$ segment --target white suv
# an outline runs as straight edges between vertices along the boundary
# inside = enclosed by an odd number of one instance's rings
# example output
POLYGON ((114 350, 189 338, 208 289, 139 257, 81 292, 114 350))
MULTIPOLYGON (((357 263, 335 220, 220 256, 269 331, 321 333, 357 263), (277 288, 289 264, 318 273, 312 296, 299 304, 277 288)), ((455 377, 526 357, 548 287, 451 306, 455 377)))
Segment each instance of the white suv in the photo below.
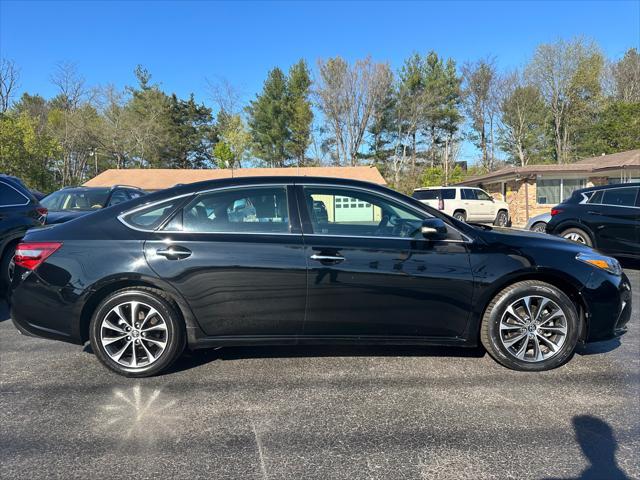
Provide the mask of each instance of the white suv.
POLYGON ((491 222, 495 225, 502 226, 508 226, 510 222, 508 203, 495 199, 482 189, 470 187, 427 187, 416 189, 413 194, 414 198, 455 218, 462 221, 481 222, 491 222))

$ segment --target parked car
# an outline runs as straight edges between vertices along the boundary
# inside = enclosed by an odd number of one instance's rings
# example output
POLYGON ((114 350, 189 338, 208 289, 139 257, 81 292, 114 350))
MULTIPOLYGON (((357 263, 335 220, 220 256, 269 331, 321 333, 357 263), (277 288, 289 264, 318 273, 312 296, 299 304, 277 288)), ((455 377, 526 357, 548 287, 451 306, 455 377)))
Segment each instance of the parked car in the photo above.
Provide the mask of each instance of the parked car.
POLYGON ((546 224, 550 221, 551 217, 551 213, 544 213, 533 217, 528 220, 525 226, 525 230, 529 230, 541 233, 546 233, 546 224))
POLYGON ((40 226, 44 223, 47 213, 46 208, 42 207, 27 187, 16 177, 5 175, 0 175, 0 296, 4 296, 10 281, 11 269, 11 261, 17 244, 29 228, 40 226))
POLYGON ((568 360, 578 343, 612 338, 623 333, 631 314, 631 287, 618 262, 587 247, 552 236, 463 223, 416 200, 378 185, 344 179, 304 177, 243 178, 202 182, 171 188, 67 223, 29 232, 16 251, 11 316, 20 332, 80 344, 89 341, 98 359, 114 372, 131 377, 149 376, 165 370, 185 349, 237 345, 292 344, 399 344, 475 346, 480 342, 500 364, 516 370, 537 371, 557 367, 568 360), (263 221, 224 214, 240 199, 252 203, 263 221), (315 201, 327 205, 327 218, 316 215, 315 201))
POLYGON ((44 198, 41 202, 48 210, 47 224, 53 224, 62 223, 87 214, 98 209, 118 204, 145 195, 145 192, 138 188, 127 186, 118 185, 111 187, 67 187, 52 193, 44 198))
POLYGON ((510 226, 508 203, 495 199, 482 189, 471 187, 427 187, 414 190, 413 197, 425 204, 442 211, 460 221, 473 222, 490 222, 498 226, 510 226))
POLYGON ((587 188, 575 191, 572 196, 551 210, 551 219, 546 226, 546 232, 595 248, 610 255, 623 257, 640 258, 640 183, 627 183, 587 188))

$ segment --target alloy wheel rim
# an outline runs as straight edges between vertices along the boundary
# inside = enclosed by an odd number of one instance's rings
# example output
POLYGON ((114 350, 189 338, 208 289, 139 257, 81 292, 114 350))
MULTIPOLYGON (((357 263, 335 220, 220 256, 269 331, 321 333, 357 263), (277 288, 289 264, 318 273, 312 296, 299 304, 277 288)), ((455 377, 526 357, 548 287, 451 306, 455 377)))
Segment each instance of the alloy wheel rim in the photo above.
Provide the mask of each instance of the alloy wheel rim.
POLYGON ((121 366, 136 369, 147 367, 156 362, 163 354, 168 343, 168 332, 167 323, 160 313, 153 307, 145 303, 137 301, 128 301, 119 304, 113 308, 103 317, 100 328, 100 339, 102 347, 110 358, 121 366))
POLYGON ((507 218, 505 214, 503 213, 499 215, 498 224, 500 226, 505 226, 507 222, 507 218))
POLYGON ((572 232, 565 235, 564 236, 565 239, 572 241, 577 243, 586 244, 586 241, 583 236, 578 233, 574 232, 572 232))
POLYGON ((566 315, 560 306, 550 298, 540 295, 523 296, 511 303, 507 308, 501 318, 499 332, 501 342, 505 349, 516 359, 527 362, 540 362, 551 358, 558 354, 566 340, 568 328, 566 315))

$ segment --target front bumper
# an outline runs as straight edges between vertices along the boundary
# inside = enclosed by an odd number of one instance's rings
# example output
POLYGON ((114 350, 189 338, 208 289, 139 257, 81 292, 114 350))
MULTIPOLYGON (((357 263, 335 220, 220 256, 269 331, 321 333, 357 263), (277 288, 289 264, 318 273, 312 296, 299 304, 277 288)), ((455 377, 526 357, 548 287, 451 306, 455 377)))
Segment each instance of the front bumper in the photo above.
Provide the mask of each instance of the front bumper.
POLYGON ((592 276, 582 293, 586 304, 589 316, 588 323, 588 330, 586 341, 591 342, 606 340, 622 335, 627 331, 627 325, 631 318, 632 312, 632 295, 630 281, 624 273, 620 277, 599 272, 592 276))

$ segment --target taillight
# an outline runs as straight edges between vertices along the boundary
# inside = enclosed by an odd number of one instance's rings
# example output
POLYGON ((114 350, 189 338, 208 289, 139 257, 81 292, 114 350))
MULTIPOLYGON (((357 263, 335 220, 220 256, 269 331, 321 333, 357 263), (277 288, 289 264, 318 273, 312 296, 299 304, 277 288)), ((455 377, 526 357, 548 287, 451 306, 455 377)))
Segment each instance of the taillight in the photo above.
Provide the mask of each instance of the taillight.
POLYGON ((552 209, 551 210, 550 214, 553 216, 554 216, 563 212, 563 210, 561 209, 554 209, 556 208, 552 209))
POLYGON ((438 201, 438 210, 444 210, 444 200, 441 198, 439 198, 438 201))
POLYGON ((14 256, 14 261, 15 265, 20 266, 29 270, 34 270, 50 256, 62 246, 62 242, 23 242, 18 244, 14 256))

